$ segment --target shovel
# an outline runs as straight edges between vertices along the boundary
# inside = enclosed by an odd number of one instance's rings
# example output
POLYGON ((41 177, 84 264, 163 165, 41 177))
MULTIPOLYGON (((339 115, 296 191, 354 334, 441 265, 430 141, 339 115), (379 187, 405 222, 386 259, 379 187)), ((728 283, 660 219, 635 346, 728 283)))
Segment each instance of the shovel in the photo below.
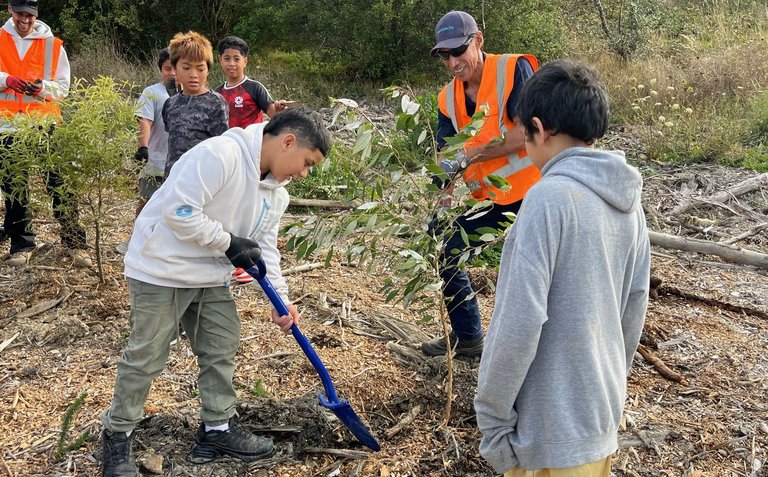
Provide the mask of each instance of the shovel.
MULTIPOLYGON (((295 323, 291 327, 292 334, 320 377, 325 391, 325 396, 321 393, 317 394, 321 406, 331 410, 361 443, 375 451, 381 450, 379 444, 354 411, 348 401, 339 401, 330 377, 325 367, 306 337, 302 333, 295 323)), ((254 266, 245 271, 256 279, 280 316, 290 316, 289 311, 266 275, 266 267, 263 260, 259 258, 254 266)))

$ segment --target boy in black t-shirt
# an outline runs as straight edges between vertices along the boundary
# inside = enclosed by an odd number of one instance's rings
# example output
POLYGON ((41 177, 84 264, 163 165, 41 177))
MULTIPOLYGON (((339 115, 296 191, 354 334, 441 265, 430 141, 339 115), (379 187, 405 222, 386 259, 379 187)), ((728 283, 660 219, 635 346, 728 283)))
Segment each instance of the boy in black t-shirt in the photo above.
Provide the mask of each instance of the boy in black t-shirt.
POLYGON ((210 42, 199 33, 191 32, 175 34, 169 45, 170 59, 176 73, 176 83, 181 85, 182 91, 168 99, 163 106, 162 116, 168 135, 168 154, 165 165, 165 177, 167 178, 173 166, 183 154, 203 140, 220 135, 228 129, 229 117, 229 109, 226 102, 222 96, 208 88, 207 77, 213 62, 213 51, 210 42))
POLYGON ((249 125, 262 122, 264 118, 264 113, 271 118, 287 107, 287 102, 280 100, 274 101, 265 87, 259 82, 251 79, 246 76, 244 71, 248 61, 249 48, 246 42, 239 37, 227 36, 219 44, 220 64, 227 78, 225 82, 214 90, 219 93, 226 99, 229 107, 229 127, 244 127, 249 125))

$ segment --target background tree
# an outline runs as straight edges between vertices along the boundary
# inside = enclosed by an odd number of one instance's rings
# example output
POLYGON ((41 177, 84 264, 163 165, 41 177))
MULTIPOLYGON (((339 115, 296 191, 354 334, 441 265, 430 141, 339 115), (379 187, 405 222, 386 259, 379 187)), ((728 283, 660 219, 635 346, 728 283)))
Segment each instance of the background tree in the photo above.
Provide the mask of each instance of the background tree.
MULTIPOLYGON (((85 206, 81 211, 81 219, 94 243, 99 277, 103 284, 105 277, 103 255, 104 232, 113 216, 112 208, 122 208, 133 202, 135 174, 126 174, 126 158, 131 157, 136 146, 135 102, 129 97, 130 85, 116 83, 111 77, 99 77, 92 84, 76 81, 71 87, 69 96, 60 102, 63 119, 51 133, 51 120, 37 115, 17 115, 11 120, 14 127, 12 151, 15 159, 4 172, 14 177, 21 177, 20 171, 28 170, 33 177, 51 170, 58 171, 66 188, 78 197, 78 202, 85 206)), ((17 192, 22 184, 18 182, 13 187, 17 192)))

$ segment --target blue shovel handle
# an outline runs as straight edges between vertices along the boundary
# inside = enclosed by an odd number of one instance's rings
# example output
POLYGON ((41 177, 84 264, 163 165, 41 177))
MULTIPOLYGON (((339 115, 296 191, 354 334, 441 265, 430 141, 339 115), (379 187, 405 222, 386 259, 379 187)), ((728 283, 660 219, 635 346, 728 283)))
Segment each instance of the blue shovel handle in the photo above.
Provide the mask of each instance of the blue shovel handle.
MULTIPOLYGON (((295 339, 315 369, 321 379, 329 404, 340 404, 332 381, 324 365, 306 337, 301 332, 296 324, 292 324, 291 331, 295 339)), ((254 266, 245 271, 256 279, 280 316, 291 316, 287 307, 266 275, 266 267, 263 260, 259 258, 254 266)))

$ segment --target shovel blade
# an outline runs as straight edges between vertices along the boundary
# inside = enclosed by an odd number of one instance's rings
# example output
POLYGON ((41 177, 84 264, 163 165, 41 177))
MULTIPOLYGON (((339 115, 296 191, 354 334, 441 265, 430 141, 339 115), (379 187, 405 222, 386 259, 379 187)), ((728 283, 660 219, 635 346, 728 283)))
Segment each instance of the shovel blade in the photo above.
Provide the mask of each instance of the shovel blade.
POLYGON ((318 397, 321 405, 333 411, 334 413, 354 436, 364 445, 375 451, 380 451, 380 446, 374 437, 360 419, 347 401, 335 402, 331 402, 325 399, 323 395, 319 393, 318 397))

